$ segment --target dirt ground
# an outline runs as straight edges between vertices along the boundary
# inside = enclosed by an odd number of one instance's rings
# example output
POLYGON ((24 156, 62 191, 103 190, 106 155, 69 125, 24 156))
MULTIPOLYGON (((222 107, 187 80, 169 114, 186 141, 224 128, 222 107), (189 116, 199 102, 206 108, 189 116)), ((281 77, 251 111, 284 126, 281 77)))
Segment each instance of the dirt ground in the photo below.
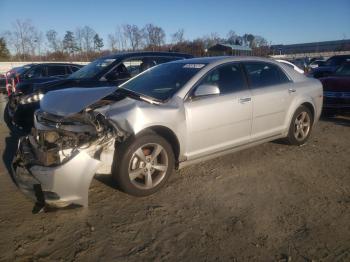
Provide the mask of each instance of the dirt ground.
POLYGON ((174 173, 167 185, 160 192, 145 198, 132 197, 113 189, 109 176, 100 176, 93 180, 90 190, 89 208, 64 209, 47 213, 32 214, 33 203, 18 190, 12 181, 7 168, 17 142, 2 121, 0 125, 0 146, 2 158, 0 165, 0 261, 350 261, 350 117, 339 117, 331 119, 323 119, 316 127, 309 142, 303 147, 293 147, 278 143, 269 143, 199 164, 174 173))

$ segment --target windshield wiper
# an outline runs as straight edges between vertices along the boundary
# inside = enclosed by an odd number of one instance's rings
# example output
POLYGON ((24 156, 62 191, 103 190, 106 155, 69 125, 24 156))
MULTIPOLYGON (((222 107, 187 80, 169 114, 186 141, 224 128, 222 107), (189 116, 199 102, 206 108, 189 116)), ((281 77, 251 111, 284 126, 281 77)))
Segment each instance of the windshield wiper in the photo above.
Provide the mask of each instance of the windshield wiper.
POLYGON ((130 97, 145 101, 149 103, 155 104, 159 104, 163 102, 163 101, 160 100, 153 97, 148 96, 143 94, 138 93, 131 90, 120 87, 115 91, 119 92, 118 91, 130 97))

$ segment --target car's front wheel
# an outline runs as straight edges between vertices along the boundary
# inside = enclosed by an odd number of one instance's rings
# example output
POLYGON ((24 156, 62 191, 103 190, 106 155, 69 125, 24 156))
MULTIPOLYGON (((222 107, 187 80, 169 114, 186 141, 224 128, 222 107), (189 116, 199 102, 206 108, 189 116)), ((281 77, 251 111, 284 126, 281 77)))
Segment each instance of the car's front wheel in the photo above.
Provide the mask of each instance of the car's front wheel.
POLYGON ((288 134, 287 139, 288 142, 293 145, 301 145, 305 143, 308 139, 311 133, 312 126, 313 122, 313 117, 310 111, 307 107, 303 106, 300 106, 293 115, 288 134))
POLYGON ((117 146, 116 151, 112 176, 122 191, 135 196, 146 196, 155 192, 164 185, 174 169, 174 154, 171 145, 162 137, 154 133, 147 133, 131 139, 117 146))

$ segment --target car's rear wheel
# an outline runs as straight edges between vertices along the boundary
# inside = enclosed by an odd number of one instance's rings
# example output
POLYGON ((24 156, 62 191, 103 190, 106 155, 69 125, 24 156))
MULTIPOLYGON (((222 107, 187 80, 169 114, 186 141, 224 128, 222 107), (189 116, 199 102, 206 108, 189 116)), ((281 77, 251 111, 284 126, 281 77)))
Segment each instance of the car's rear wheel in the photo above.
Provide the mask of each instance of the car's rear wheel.
POLYGON ((296 111, 293 116, 290 126, 287 138, 287 140, 290 144, 295 145, 301 145, 305 143, 308 139, 311 133, 313 121, 313 117, 312 114, 308 108, 304 106, 300 106, 296 111))
POLYGON ((112 175, 121 190, 129 194, 136 196, 146 196, 152 194, 164 185, 174 169, 174 154, 170 145, 164 138, 154 133, 149 133, 133 138, 132 138, 124 143, 119 144, 116 149, 113 171, 112 175))

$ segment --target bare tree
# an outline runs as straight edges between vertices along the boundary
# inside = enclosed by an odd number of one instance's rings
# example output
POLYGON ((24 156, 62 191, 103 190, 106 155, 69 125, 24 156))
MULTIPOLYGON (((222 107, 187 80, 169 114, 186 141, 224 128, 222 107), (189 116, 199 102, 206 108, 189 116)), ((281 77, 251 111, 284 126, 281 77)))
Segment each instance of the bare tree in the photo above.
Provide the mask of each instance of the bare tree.
POLYGON ((138 26, 134 25, 127 24, 123 25, 123 33, 125 37, 129 43, 130 46, 133 51, 141 48, 143 43, 143 35, 142 30, 139 29, 138 26))
POLYGON ((119 26, 117 26, 114 33, 108 35, 108 42, 110 47, 112 51, 119 50, 125 50, 127 47, 127 40, 125 36, 123 28, 119 26))
POLYGON ((81 57, 82 54, 83 48, 83 34, 82 29, 81 27, 77 27, 75 31, 76 45, 77 48, 76 48, 79 52, 81 57))
POLYGON ((12 39, 11 40, 12 43, 16 51, 16 53, 24 57, 33 54, 33 50, 35 50, 34 45, 35 47, 35 35, 37 34, 37 30, 36 29, 32 24, 30 20, 26 20, 24 21, 20 20, 16 20, 14 24, 13 25, 14 30, 10 35, 12 39))
POLYGON ((62 47, 62 42, 58 37, 58 33, 54 30, 52 29, 46 32, 46 36, 48 43, 49 48, 54 52, 57 52, 61 51, 62 47))
POLYGON ((227 43, 230 44, 234 45, 237 44, 237 40, 238 36, 235 32, 236 31, 230 30, 227 34, 227 43))
POLYGON ((165 34, 164 30, 160 27, 156 26, 152 24, 147 24, 143 29, 144 36, 147 46, 151 48, 154 50, 159 47, 163 44, 165 43, 165 34))
POLYGON ((113 51, 117 50, 117 40, 114 34, 108 34, 107 38, 108 46, 110 47, 111 51, 113 51))
POLYGON ((84 26, 81 31, 82 37, 82 48, 85 52, 89 52, 93 50, 94 42, 94 37, 96 34, 96 33, 92 28, 88 26, 84 26))
POLYGON ((180 29, 173 34, 172 35, 172 43, 175 44, 176 44, 184 42, 184 29, 180 29))
POLYGON ((37 51, 38 56, 41 57, 42 53, 42 49, 44 41, 43 33, 41 31, 37 31, 39 32, 36 32, 34 40, 35 46, 35 48, 37 51))
POLYGON ((255 41, 256 47, 259 47, 268 46, 268 42, 267 41, 264 37, 257 35, 255 35, 255 41))
POLYGON ((224 40, 220 38, 219 34, 215 32, 213 32, 209 35, 207 35, 202 38, 202 42, 204 43, 204 46, 206 49, 212 47, 210 46, 216 45, 216 44, 224 41, 224 40))

